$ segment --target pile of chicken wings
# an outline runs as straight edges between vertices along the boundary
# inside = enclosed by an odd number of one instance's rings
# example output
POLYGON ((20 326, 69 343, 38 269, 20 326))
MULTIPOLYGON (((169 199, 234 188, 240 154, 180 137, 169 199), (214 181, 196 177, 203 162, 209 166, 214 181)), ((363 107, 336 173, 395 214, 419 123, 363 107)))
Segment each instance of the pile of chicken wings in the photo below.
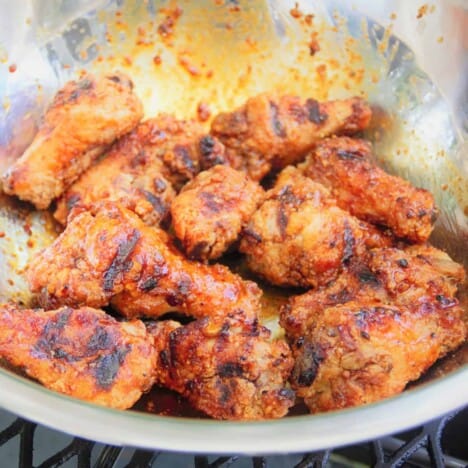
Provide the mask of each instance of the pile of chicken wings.
POLYGON ((283 417, 300 398, 313 413, 370 403, 401 392, 409 382, 419 378, 435 361, 464 342, 467 330, 456 294, 465 274, 463 268, 427 242, 437 214, 432 194, 382 170, 374 160, 371 143, 356 137, 370 124, 371 108, 359 97, 327 102, 266 94, 250 97, 241 108, 215 116, 209 131, 196 122, 161 114, 143 121, 143 108, 128 77, 118 73, 107 76, 86 75, 65 85, 52 102, 31 145, 2 177, 3 191, 33 204, 38 209, 50 209, 64 229, 54 242, 31 261, 25 274, 41 309, 24 309, 15 303, 0 305, 0 357, 47 387, 81 399, 116 408, 129 408, 155 384, 181 393, 196 408, 217 419, 259 419, 283 417), (260 323, 262 289, 218 262, 226 253, 240 252, 254 276, 277 287, 297 288, 278 313, 285 338, 276 338, 260 323), (178 322, 169 312, 188 317, 178 322))

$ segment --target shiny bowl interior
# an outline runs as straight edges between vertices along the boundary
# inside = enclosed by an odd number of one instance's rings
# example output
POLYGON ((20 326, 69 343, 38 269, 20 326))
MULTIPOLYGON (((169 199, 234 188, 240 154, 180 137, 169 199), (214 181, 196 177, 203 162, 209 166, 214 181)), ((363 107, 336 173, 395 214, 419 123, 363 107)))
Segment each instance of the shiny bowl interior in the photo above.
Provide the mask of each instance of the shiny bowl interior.
MULTIPOLYGON (((392 173, 396 173, 433 192, 441 212, 431 241, 468 268, 468 246, 467 69, 468 14, 462 2, 440 0, 432 3, 393 1, 298 1, 279 0, 231 1, 182 1, 68 0, 11 2, 0 1, 0 171, 7 167, 31 141, 43 110, 59 86, 82 70, 105 71, 120 69, 131 74, 148 117, 165 110, 179 117, 196 117, 198 104, 207 102, 212 115, 240 104, 249 96, 262 91, 276 91, 324 100, 362 94, 371 102, 375 112, 367 137, 372 140, 380 163, 392 173)), ((6 370, 0 370, 0 405, 45 425, 107 443, 205 453, 277 453, 320 449, 368 439, 416 425, 468 403, 467 346, 435 367, 422 382, 397 397, 363 407, 324 414, 288 417, 283 420, 251 423, 220 422, 194 418, 176 418, 102 408, 59 395, 6 370)), ((0 229, 14 233, 15 245, 0 239, 0 300, 14 299, 27 304, 28 294, 21 271, 34 249, 23 249, 22 222, 32 226, 37 250, 51 241, 54 228, 47 213, 36 213, 4 196, 0 200, 0 229), (13 277, 15 288, 7 282, 13 277)))

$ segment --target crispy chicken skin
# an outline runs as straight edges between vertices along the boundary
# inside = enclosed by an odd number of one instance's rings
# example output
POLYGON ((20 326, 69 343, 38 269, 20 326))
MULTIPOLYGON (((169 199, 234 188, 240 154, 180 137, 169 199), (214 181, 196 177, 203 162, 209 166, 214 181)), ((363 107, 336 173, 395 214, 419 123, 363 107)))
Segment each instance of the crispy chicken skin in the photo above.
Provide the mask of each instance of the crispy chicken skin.
POLYGON ((403 250, 395 248, 372 249, 367 256, 351 263, 337 279, 327 286, 291 298, 288 305, 281 310, 280 322, 290 336, 299 336, 307 333, 314 316, 331 307, 353 301, 379 302, 386 305, 396 305, 411 309, 439 307, 437 308, 451 307, 458 304, 456 297, 458 286, 465 281, 465 272, 462 266, 455 262, 444 252, 427 244, 407 247, 403 250))
POLYGON ((256 182, 252 181, 244 174, 228 166, 218 165, 197 175, 193 180, 186 185, 172 203, 171 210, 172 220, 175 233, 189 258, 205 261, 219 258, 238 238, 241 231, 245 226, 258 206, 264 194, 263 190, 256 182))
POLYGON ((409 182, 398 177, 388 174, 375 164, 370 143, 363 140, 342 137, 326 139, 317 144, 302 166, 304 174, 323 184, 330 189, 339 206, 359 218, 374 223, 389 227, 396 236, 418 243, 426 241, 430 236, 437 212, 432 194, 426 190, 412 186, 409 182))
POLYGON ((104 199, 119 203, 135 212, 149 225, 156 225, 165 219, 175 194, 173 187, 179 189, 201 171, 214 165, 224 163, 224 147, 215 139, 208 135, 200 125, 192 121, 181 121, 165 113, 140 124, 133 132, 125 136, 113 146, 108 155, 89 170, 73 185, 69 189, 59 201, 54 216, 61 223, 65 225, 69 211, 73 209, 74 214, 89 208, 92 204, 104 199))
POLYGON ((66 225, 68 214, 72 211, 74 216, 80 212, 89 209, 95 203, 105 200, 113 201, 122 205, 138 214, 147 225, 157 225, 167 219, 171 202, 175 196, 175 192, 169 180, 163 175, 166 171, 163 161, 156 155, 153 131, 157 124, 157 120, 151 120, 140 124, 137 128, 115 143, 107 156, 89 169, 80 179, 71 186, 59 200, 54 216, 61 224, 66 225))
POLYGON ((133 85, 129 78, 122 74, 117 74, 98 77, 89 74, 77 81, 70 81, 57 94, 47 112, 36 136, 24 153, 9 169, 3 177, 3 188, 6 193, 15 195, 34 204, 39 209, 45 209, 50 205, 51 201, 63 193, 115 139, 130 131, 136 126, 143 116, 143 108, 141 103, 132 91, 133 85))
POLYGON ((367 248, 389 245, 390 240, 371 225, 359 220, 338 207, 326 188, 304 176, 295 167, 287 167, 280 175, 273 189, 267 192, 265 200, 252 217, 244 232, 240 247, 240 251, 246 254, 249 268, 273 284, 283 286, 314 287, 325 284, 334 279, 352 258, 364 254, 367 248))
POLYGON ((189 399, 193 406, 205 412, 216 419, 251 420, 283 417, 294 403, 294 392, 284 387, 293 365, 290 349, 284 340, 269 341, 269 330, 253 322, 247 322, 239 316, 213 319, 209 318, 202 319, 185 326, 173 321, 156 322, 149 330, 153 334, 158 360, 156 376, 157 382, 180 393, 189 399))
POLYGON ((39 300, 44 307, 49 308, 59 305, 101 307, 110 303, 122 314, 130 318, 140 316, 157 317, 169 311, 178 311, 197 318, 209 315, 223 315, 240 312, 255 318, 258 311, 261 292, 255 283, 243 280, 221 265, 208 266, 187 260, 172 246, 168 235, 159 228, 148 226, 134 213, 120 206, 107 202, 95 207, 95 212, 84 212, 74 217, 53 244, 31 261, 28 271, 28 279, 32 292, 41 292, 39 300))
POLYGON ((187 182, 191 180, 200 172, 218 164, 226 164, 224 147, 217 139, 206 133, 205 129, 197 122, 190 120, 178 120, 168 114, 162 114, 156 118, 148 121, 147 133, 145 150, 149 152, 153 158, 158 158, 163 162, 164 174, 178 192, 187 182))
POLYGON ((370 301, 361 300, 331 307, 313 317, 307 335, 296 339, 291 344, 296 362, 291 378, 291 382, 298 395, 304 398, 311 412, 327 411, 374 402, 401 392, 409 382, 416 379, 439 358, 455 348, 465 340, 466 331, 459 306, 447 309, 442 313, 435 309, 411 311, 403 307, 387 306, 370 301))
POLYGON ((294 96, 278 96, 267 94, 261 94, 247 100, 243 106, 231 112, 218 114, 213 121, 211 131, 226 146, 228 159, 232 167, 245 171, 254 180, 260 180, 273 169, 278 170, 301 161, 320 139, 335 134, 352 134, 364 129, 368 126, 371 116, 370 107, 360 98, 356 97, 348 99, 319 103, 312 99, 303 100, 294 96))
POLYGON ((203 126, 192 120, 179 120, 168 114, 159 114, 158 116, 141 123, 129 137, 121 143, 121 147, 117 147, 116 152, 122 152, 117 161, 127 158, 126 171, 132 168, 141 176, 143 172, 154 164, 157 171, 161 170, 164 177, 169 180, 176 190, 180 190, 185 183, 192 179, 200 172, 218 164, 225 164, 224 147, 217 139, 207 134, 203 126))
POLYGON ((0 309, 0 357, 14 367, 21 368, 31 377, 39 381, 48 388, 80 399, 115 408, 124 409, 131 407, 145 391, 149 390, 154 381, 154 368, 158 359, 152 341, 142 321, 119 322, 102 311, 86 307, 78 309, 63 308, 46 312, 42 310, 21 310, 12 305, 2 305, 0 309))
POLYGON ((359 261, 353 264, 334 282, 329 286, 294 297, 281 310, 281 323, 291 344, 296 362, 291 381, 298 394, 303 397, 312 412, 330 410, 372 402, 395 394, 403 390, 407 383, 416 379, 439 358, 458 347, 466 338, 466 328, 463 318, 463 312, 455 296, 458 284, 464 280, 464 270, 444 253, 428 245, 421 245, 405 249, 385 248, 371 251, 366 262, 359 261))

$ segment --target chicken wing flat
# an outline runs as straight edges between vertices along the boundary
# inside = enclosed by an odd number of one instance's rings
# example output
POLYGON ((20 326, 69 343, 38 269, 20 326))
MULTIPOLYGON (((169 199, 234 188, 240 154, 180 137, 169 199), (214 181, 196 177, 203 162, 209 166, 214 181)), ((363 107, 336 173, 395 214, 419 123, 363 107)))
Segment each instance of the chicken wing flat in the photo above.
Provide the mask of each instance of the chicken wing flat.
POLYGON ((213 121, 211 129, 213 135, 220 139, 227 149, 227 157, 232 167, 245 171, 254 180, 260 180, 273 169, 278 170, 301 161, 319 139, 336 134, 352 134, 364 129, 368 126, 371 116, 370 107, 361 99, 356 97, 348 99, 319 103, 312 99, 303 100, 293 96, 278 96, 267 94, 261 94, 247 100, 246 104, 232 112, 219 114, 213 121))
POLYGON ((32 260, 28 270, 28 279, 32 292, 40 292, 40 302, 46 309, 60 305, 101 307, 111 303, 123 315, 129 317, 143 316, 156 317, 170 311, 178 311, 198 318, 211 315, 226 315, 230 313, 243 313, 254 318, 259 310, 261 292, 255 283, 243 280, 226 267, 219 265, 209 266, 186 260, 180 252, 172 246, 168 235, 162 229, 147 226, 136 214, 120 206, 107 202, 96 208, 95 212, 83 212, 74 217, 53 244, 32 260))
MULTIPOLYGON (((157 154, 158 143, 154 133, 159 121, 155 119, 142 123, 134 130, 115 143, 107 156, 89 169, 81 178, 68 189, 58 202, 54 216, 61 224, 65 225, 70 211, 75 215, 82 211, 90 209, 94 203, 104 200, 108 200, 122 205, 138 214, 147 225, 157 225, 166 219, 169 212, 170 205, 175 195, 172 185, 165 176, 167 170, 162 159, 157 154)), ((165 135, 160 140, 166 144, 169 136, 165 135)))
POLYGON ((70 81, 57 94, 47 112, 36 136, 25 152, 10 168, 3 177, 3 188, 6 193, 15 195, 24 200, 31 202, 39 209, 46 209, 53 199, 62 194, 67 187, 71 185, 114 140, 133 129, 143 117, 143 108, 141 103, 132 91, 133 85, 129 78, 121 73, 102 77, 87 75, 77 81, 70 81))
POLYGON ((363 255, 367 248, 389 245, 390 240, 371 225, 359 220, 338 207, 326 188, 301 174, 299 170, 293 167, 287 167, 280 175, 274 188, 267 192, 265 200, 252 217, 244 232, 240 247, 240 251, 246 254, 249 268, 273 284, 283 286, 314 287, 325 284, 337 277, 347 263, 354 257, 363 255))
POLYGON ((351 263, 336 280, 324 287, 291 298, 288 304, 282 308, 280 321, 289 336, 296 337, 306 334, 316 316, 331 307, 350 302, 378 302, 384 305, 402 307, 411 310, 452 307, 458 304, 456 297, 458 288, 465 278, 465 272, 462 266, 455 262, 444 252, 427 244, 407 247, 405 249, 387 248, 371 250, 365 257, 351 263))
POLYGON ((184 326, 172 321, 158 322, 149 328, 153 335, 158 359, 156 381, 186 396, 194 407, 217 419, 262 419, 283 417, 294 403, 294 392, 286 387, 286 382, 293 364, 290 349, 283 340, 269 341, 269 330, 253 322, 247 323, 238 317, 226 317, 222 319, 202 319, 184 326))
POLYGON ((182 121, 166 114, 162 114, 157 117, 143 122, 131 133, 125 136, 115 144, 107 156, 88 171, 69 189, 59 201, 54 217, 64 225, 71 209, 76 213, 88 209, 94 203, 104 200, 117 202, 137 213, 149 225, 157 224, 165 219, 175 193, 172 186, 179 189, 201 171, 214 165, 224 163, 224 147, 215 139, 208 135, 200 125, 192 121, 182 121))
POLYGON ((370 403, 402 392, 409 381, 415 380, 439 358, 455 348, 465 340, 466 328, 461 318, 462 310, 458 307, 447 308, 441 313, 435 309, 412 311, 405 308, 361 301, 328 308, 314 317, 307 335, 292 342, 293 355, 296 359, 290 382, 298 395, 304 398, 311 412, 326 411, 370 403))
POLYGON ((317 144, 302 166, 304 174, 323 184, 330 189, 339 206, 361 219, 389 227, 396 236, 415 242, 424 242, 430 237, 437 212, 432 194, 426 190, 412 186, 409 182, 398 177, 388 174, 375 164, 370 143, 363 140, 341 137, 326 139, 317 144))
POLYGON ((39 381, 48 388, 80 399, 115 408, 125 409, 131 407, 145 391, 149 390, 154 381, 154 368, 158 359, 152 341, 142 321, 119 322, 102 311, 85 307, 78 309, 63 308, 46 312, 42 310, 22 310, 10 305, 2 305, 0 309, 0 357, 14 367, 22 368, 27 375, 39 381))
POLYGON ((464 270, 444 253, 429 245, 410 247, 404 250, 393 248, 374 249, 366 261, 353 264, 331 285, 293 298, 281 310, 281 323, 292 346, 295 364, 291 379, 292 385, 305 400, 311 411, 325 411, 372 402, 401 392, 408 382, 415 380, 438 359, 459 346, 466 338, 466 326, 463 319, 463 312, 455 296, 458 284, 464 280, 464 270))
POLYGON ((218 165, 206 171, 202 172, 193 180, 186 185, 172 203, 171 210, 172 220, 175 233, 182 244, 189 258, 205 261, 218 258, 237 240, 241 231, 245 226, 258 206, 264 194, 263 190, 256 182, 252 181, 244 174, 228 166, 218 165))

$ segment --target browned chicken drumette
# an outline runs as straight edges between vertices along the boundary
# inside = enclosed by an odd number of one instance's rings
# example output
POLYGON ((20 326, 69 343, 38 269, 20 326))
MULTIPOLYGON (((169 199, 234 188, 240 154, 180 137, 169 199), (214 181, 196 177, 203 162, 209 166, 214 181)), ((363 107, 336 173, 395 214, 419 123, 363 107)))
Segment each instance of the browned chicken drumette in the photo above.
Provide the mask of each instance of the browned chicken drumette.
POLYGON ((361 99, 356 97, 348 99, 319 103, 312 99, 303 100, 294 96, 280 96, 261 94, 247 100, 246 104, 232 112, 219 114, 213 121, 211 131, 226 147, 226 156, 232 167, 245 171, 254 180, 260 180, 272 170, 278 170, 301 161, 320 139, 336 134, 352 134, 364 129, 368 126, 371 116, 370 107, 361 99))
POLYGON ((173 321, 158 322, 148 328, 153 335, 158 358, 156 377, 157 382, 180 393, 189 399, 193 406, 218 419, 262 419, 283 417, 294 403, 294 392, 285 387, 293 362, 288 344, 281 340, 269 341, 270 332, 256 322, 247 322, 239 315, 214 319, 205 318, 185 326, 173 321))
POLYGON ((248 221, 260 202, 264 194, 263 190, 256 182, 252 181, 243 173, 224 165, 218 165, 206 171, 202 172, 192 181, 188 183, 174 200, 171 207, 172 222, 176 236, 181 242, 189 258, 205 261, 218 258, 237 240, 241 231, 248 221))
POLYGON ((164 175, 165 170, 163 161, 154 155, 148 140, 155 139, 151 132, 152 120, 141 124, 129 134, 124 136, 114 144, 106 157, 93 166, 86 172, 63 195, 58 202, 54 216, 61 224, 65 225, 70 211, 75 215, 91 208, 93 204, 104 200, 108 200, 122 205, 138 214, 147 225, 157 225, 167 218, 172 200, 176 195, 172 185, 164 175))
POLYGON ((142 105, 132 91, 133 85, 130 79, 121 73, 97 78, 89 74, 77 81, 70 81, 57 94, 47 112, 36 136, 24 153, 9 169, 3 177, 3 188, 6 193, 15 195, 24 200, 31 202, 39 209, 46 209, 53 200, 64 192, 114 140, 133 129, 144 115, 142 105))
POLYGON ((95 203, 104 199, 122 204, 136 213, 149 225, 157 224, 166 218, 172 200, 175 195, 172 184, 177 190, 200 171, 224 162, 224 148, 217 140, 206 134, 200 125, 192 121, 181 121, 163 113, 157 117, 141 123, 131 134, 127 135, 115 144, 108 155, 89 170, 73 185, 69 189, 59 201, 54 216, 62 225, 66 223, 68 213, 73 207, 74 213, 88 209, 95 203))
POLYGON ((137 215, 121 206, 107 202, 95 207, 95 211, 80 213, 70 221, 62 234, 46 249, 31 262, 27 273, 31 291, 40 293, 41 304, 48 309, 60 305, 101 307, 110 303, 122 314, 128 317, 144 316, 157 317, 169 311, 178 311, 197 318, 212 315, 226 315, 232 313, 242 313, 253 318, 258 314, 261 292, 255 283, 243 280, 226 267, 219 265, 208 266, 187 260, 172 244, 167 233, 158 228, 145 225, 137 215))
POLYGON ((339 206, 359 218, 374 223, 389 227, 396 236, 415 242, 424 242, 430 237, 437 212, 432 194, 426 190, 412 186, 409 182, 398 177, 388 174, 375 164, 370 143, 363 140, 342 137, 327 139, 317 144, 301 167, 305 174, 330 189, 339 206))
POLYGON ((401 392, 409 382, 417 379, 438 359, 465 341, 466 331, 461 315, 462 311, 458 306, 442 312, 434 309, 412 311, 403 307, 382 305, 378 302, 347 302, 347 303, 328 308, 315 316, 307 335, 292 342, 293 355, 296 359, 290 382, 298 395, 303 397, 311 412, 327 411, 374 402, 401 392))
POLYGON ((250 269, 275 285, 284 286, 313 287, 325 284, 334 279, 351 259, 363 255, 368 248, 390 245, 390 240, 374 227, 358 219, 339 208, 331 197, 328 189, 304 176, 295 167, 287 167, 280 175, 273 189, 267 192, 264 202, 252 217, 244 232, 239 250, 247 255, 247 263, 250 269))
POLYGON ((466 328, 463 318, 463 312, 455 297, 457 286, 464 278, 464 270, 444 253, 425 244, 401 250, 394 248, 377 249, 371 252, 368 261, 354 264, 330 286, 292 298, 281 310, 281 321, 293 350, 295 365, 291 379, 292 386, 306 402, 312 412, 329 410, 369 403, 401 392, 408 382, 415 380, 438 359, 459 346, 466 339, 466 328))
POLYGON ((80 399, 115 408, 124 409, 131 407, 145 391, 149 390, 154 381, 154 369, 157 362, 157 357, 152 340, 141 321, 118 322, 100 310, 85 307, 78 309, 63 308, 47 312, 40 310, 23 310, 11 305, 2 305, 0 309, 0 357, 14 367, 20 368, 29 376, 39 381, 48 388, 80 399))

